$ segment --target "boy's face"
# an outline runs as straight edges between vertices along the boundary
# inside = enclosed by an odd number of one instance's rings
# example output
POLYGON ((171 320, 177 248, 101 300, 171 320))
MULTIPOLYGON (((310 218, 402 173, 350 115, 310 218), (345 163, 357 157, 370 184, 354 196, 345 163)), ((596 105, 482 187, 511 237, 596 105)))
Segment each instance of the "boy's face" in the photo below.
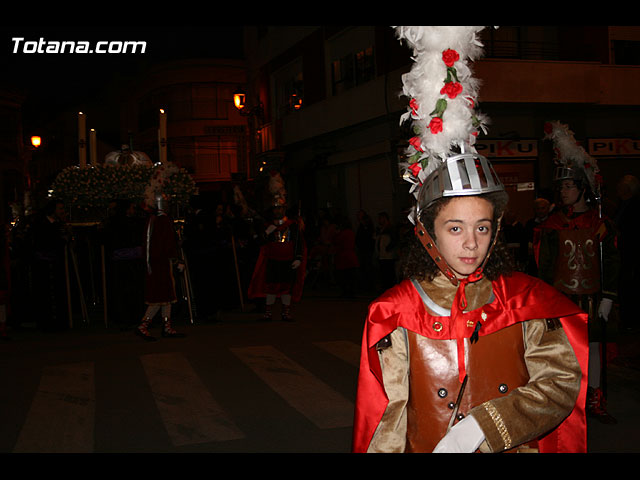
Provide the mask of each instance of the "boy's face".
POLYGON ((434 221, 434 231, 436 244, 441 254, 458 278, 463 278, 474 272, 483 262, 490 246, 492 235, 493 205, 485 199, 474 196, 453 197, 440 211, 434 221))
POLYGON ((561 200, 564 205, 569 206, 574 205, 578 200, 580 196, 580 191, 578 187, 573 180, 563 180, 559 186, 561 200))

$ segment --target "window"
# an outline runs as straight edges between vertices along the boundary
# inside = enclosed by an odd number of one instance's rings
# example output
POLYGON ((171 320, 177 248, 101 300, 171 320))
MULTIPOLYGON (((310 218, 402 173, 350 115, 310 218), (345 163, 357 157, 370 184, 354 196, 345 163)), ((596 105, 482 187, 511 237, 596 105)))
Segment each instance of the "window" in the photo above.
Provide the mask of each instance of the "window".
POLYGON ((303 108, 304 104, 304 85, 302 69, 302 60, 298 59, 290 64, 274 73, 273 78, 273 93, 277 110, 277 117, 280 118, 292 112, 303 108))
POLYGON ((331 66, 332 78, 332 94, 337 95, 343 92, 373 79, 375 75, 375 65, 373 53, 373 47, 370 46, 355 53, 349 53, 333 61, 331 66))

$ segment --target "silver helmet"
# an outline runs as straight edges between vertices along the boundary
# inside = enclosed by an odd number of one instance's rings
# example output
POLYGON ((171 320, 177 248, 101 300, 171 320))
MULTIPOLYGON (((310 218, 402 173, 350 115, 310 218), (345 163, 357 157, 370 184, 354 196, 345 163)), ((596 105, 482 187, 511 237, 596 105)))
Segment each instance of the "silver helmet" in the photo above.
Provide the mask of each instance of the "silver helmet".
POLYGON ((156 193, 154 197, 154 205, 156 209, 160 212, 164 212, 167 210, 168 206, 168 201, 164 194, 158 193, 156 193))
POLYGON ((587 187, 594 195, 598 196, 600 187, 599 182, 599 169, 596 160, 588 154, 580 144, 576 141, 573 131, 570 130, 569 126, 558 121, 551 121, 545 123, 544 127, 545 135, 544 139, 553 141, 555 155, 554 160, 556 166, 554 172, 554 182, 560 182, 564 180, 573 180, 583 188, 587 187))
POLYGON ((463 153, 446 158, 427 178, 419 190, 417 198, 417 215, 422 210, 429 207, 436 200, 443 197, 466 196, 479 195, 506 190, 491 164, 485 157, 475 153, 463 153))

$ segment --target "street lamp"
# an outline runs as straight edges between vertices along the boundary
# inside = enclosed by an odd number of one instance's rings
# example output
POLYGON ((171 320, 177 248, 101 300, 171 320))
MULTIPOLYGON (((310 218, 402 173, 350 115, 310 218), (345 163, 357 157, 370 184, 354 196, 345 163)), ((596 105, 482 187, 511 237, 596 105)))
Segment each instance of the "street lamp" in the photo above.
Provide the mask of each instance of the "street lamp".
POLYGON ((246 95, 243 90, 239 89, 233 93, 234 106, 240 111, 245 107, 246 95))
POLYGON ((36 135, 33 135, 31 138, 31 142, 32 146, 36 149, 40 147, 41 143, 41 137, 36 135))
POLYGON ((258 120, 260 125, 264 123, 264 112, 263 107, 261 101, 255 106, 246 110, 246 95, 244 91, 239 87, 233 94, 233 99, 234 105, 239 112, 241 116, 255 116, 258 120))

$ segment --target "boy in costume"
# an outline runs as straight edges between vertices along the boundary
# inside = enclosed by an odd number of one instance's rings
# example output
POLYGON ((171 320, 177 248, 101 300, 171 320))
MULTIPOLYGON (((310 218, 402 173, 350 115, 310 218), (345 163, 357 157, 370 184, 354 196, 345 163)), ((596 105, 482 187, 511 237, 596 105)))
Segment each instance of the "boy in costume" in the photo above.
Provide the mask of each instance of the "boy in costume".
POLYGON ((302 296, 306 269, 306 249, 302 232, 302 224, 300 219, 291 219, 286 216, 286 198, 284 184, 281 177, 278 173, 273 173, 270 178, 269 190, 273 197, 271 207, 271 220, 265 227, 263 235, 263 241, 249 287, 248 294, 249 298, 265 298, 265 311, 262 319, 268 321, 272 320, 272 310, 277 298, 280 297, 282 305, 281 319, 285 321, 292 321, 293 317, 291 312, 292 302, 298 302, 302 296))
POLYGON ((467 63, 482 52, 475 35, 484 27, 395 27, 398 36, 413 48, 416 64, 404 78, 404 94, 411 99, 408 115, 413 119, 416 136, 410 140, 404 178, 413 184, 416 205, 410 217, 415 226, 415 235, 405 251, 404 280, 377 299, 370 306, 364 330, 354 425, 353 452, 500 452, 505 451, 586 452, 586 433, 583 403, 586 387, 586 318, 576 305, 541 281, 518 272, 512 272, 505 247, 497 242, 500 220, 509 198, 489 162, 475 151, 472 144, 483 120, 472 108, 477 91, 467 63))
POLYGON ((162 319, 162 337, 171 338, 181 338, 185 335, 178 332, 172 327, 171 318, 171 307, 177 300, 173 270, 175 264, 181 271, 185 266, 179 258, 178 245, 172 218, 166 213, 167 207, 167 199, 160 193, 155 193, 154 201, 145 230, 144 251, 146 262, 146 270, 144 292, 144 300, 147 307, 143 319, 134 332, 150 342, 157 339, 149 333, 149 329, 156 314, 160 312, 162 319))
POLYGON ((576 141, 568 126, 556 121, 545 124, 546 138, 554 142, 557 166, 554 173, 554 180, 559 193, 561 207, 537 228, 536 236, 539 240, 535 248, 540 278, 566 295, 589 314, 589 376, 587 402, 587 413, 597 418, 604 423, 616 423, 615 419, 606 411, 604 394, 600 384, 606 360, 601 353, 606 326, 613 304, 617 297, 620 260, 616 242, 616 236, 614 224, 602 215, 600 201, 600 181, 597 163, 576 141))

